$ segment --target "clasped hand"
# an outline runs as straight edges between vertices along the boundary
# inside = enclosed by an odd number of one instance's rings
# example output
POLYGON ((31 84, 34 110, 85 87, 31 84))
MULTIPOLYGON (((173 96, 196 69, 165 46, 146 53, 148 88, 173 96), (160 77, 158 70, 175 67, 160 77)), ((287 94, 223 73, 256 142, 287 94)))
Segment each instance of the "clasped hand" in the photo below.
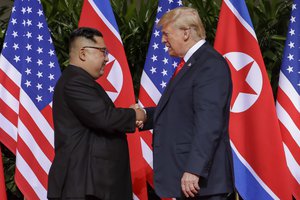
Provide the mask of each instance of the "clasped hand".
POLYGON ((139 128, 143 128, 144 124, 144 123, 146 120, 146 114, 144 110, 137 104, 133 104, 129 107, 135 110, 136 114, 136 127, 139 128))

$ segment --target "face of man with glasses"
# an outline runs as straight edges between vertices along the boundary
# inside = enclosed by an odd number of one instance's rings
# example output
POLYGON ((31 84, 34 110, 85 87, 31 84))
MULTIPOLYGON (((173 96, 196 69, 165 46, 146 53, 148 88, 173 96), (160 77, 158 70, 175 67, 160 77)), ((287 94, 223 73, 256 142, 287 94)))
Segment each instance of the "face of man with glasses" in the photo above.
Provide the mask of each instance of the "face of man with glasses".
POLYGON ((84 63, 85 66, 83 66, 86 71, 95 79, 97 79, 101 76, 102 76, 104 72, 104 68, 107 62, 109 61, 108 56, 109 53, 102 37, 94 37, 97 43, 93 43, 89 42, 84 44, 82 44, 82 48, 80 50, 82 55, 84 55, 85 62, 84 63))

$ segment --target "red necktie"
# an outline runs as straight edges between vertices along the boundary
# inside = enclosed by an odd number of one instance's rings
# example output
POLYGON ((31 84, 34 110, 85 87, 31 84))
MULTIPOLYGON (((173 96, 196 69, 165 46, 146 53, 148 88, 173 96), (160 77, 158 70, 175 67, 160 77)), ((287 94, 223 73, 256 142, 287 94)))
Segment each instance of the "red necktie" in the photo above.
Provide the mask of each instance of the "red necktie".
POLYGON ((184 59, 181 59, 181 60, 175 71, 173 75, 173 78, 177 75, 184 65, 185 63, 184 59))

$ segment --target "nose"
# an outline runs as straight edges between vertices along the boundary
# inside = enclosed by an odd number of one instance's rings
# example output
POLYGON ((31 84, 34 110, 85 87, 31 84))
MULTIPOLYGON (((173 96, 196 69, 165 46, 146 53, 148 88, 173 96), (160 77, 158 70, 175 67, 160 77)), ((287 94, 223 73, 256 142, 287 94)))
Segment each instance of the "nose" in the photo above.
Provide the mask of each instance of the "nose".
POLYGON ((164 43, 168 42, 167 41, 166 37, 163 35, 162 36, 161 42, 164 43))
POLYGON ((105 54, 104 60, 106 64, 109 60, 108 54, 106 56, 105 54))

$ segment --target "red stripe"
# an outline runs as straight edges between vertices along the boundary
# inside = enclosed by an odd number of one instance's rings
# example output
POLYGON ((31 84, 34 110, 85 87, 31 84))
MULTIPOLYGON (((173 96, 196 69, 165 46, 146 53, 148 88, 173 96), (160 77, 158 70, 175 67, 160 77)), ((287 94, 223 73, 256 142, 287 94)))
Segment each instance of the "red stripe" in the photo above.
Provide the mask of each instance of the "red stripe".
POLYGON ((1 128, 0 129, 0 140, 9 150, 15 154, 16 154, 16 145, 17 145, 15 140, 7 133, 1 128))
POLYGON ((46 137, 45 137, 43 133, 39 128, 36 123, 32 118, 30 114, 26 111, 24 107, 20 104, 20 112, 19 114, 20 118, 24 124, 44 153, 48 158, 51 161, 53 161, 54 155, 54 150, 52 146, 48 141, 46 137))
POLYGON ((1 83, 6 89, 7 90, 17 99, 19 99, 20 89, 10 78, 11 77, 8 77, 5 73, 5 72, 0 69, 0 77, 1 83))
POLYGON ((152 151, 152 133, 149 131, 142 131, 140 135, 145 142, 149 147, 152 151))
POLYGON ((0 199, 3 200, 7 200, 6 191, 5 180, 3 167, 2 156, 1 147, 0 150, 0 199))
POLYGON ((146 169, 146 175, 147 181, 152 188, 154 188, 153 173, 153 171, 150 165, 145 161, 146 162, 146 166, 145 171, 146 169))
POLYGON ((21 137, 18 137, 18 143, 17 145, 18 151, 22 156, 26 162, 32 170, 40 182, 44 187, 45 188, 47 188, 48 175, 40 165, 38 161, 37 162, 37 157, 34 155, 30 149, 22 139, 21 137))
POLYGON ((296 160, 299 166, 300 163, 300 149, 298 145, 293 138, 290 133, 282 123, 280 121, 280 126, 282 137, 284 142, 287 146, 291 152, 295 160, 296 160))
POLYGON ((3 116, 15 126, 17 126, 18 121, 18 117, 17 113, 13 110, 1 99, 0 100, 0 105, 1 111, 0 111, 3 116))
POLYGON ((296 124, 297 128, 300 129, 300 114, 294 105, 289 98, 279 86, 278 89, 278 93, 277 100, 280 104, 290 116, 295 124, 296 124))
POLYGON ((18 187, 24 196, 25 199, 35 200, 39 200, 39 198, 33 189, 24 177, 20 172, 16 166, 15 175, 15 181, 18 187))
POLYGON ((47 121, 48 123, 52 128, 53 129, 54 129, 53 120, 52 113, 52 109, 50 105, 48 105, 42 110, 41 111, 41 112, 44 117, 47 121))
POLYGON ((290 172, 289 170, 288 174, 290 178, 290 180, 292 187, 292 193, 296 200, 297 198, 297 200, 300 199, 300 186, 296 179, 294 177, 290 172))
POLYGON ((141 84, 140 88, 139 97, 140 100, 143 105, 148 107, 152 107, 156 106, 156 104, 148 94, 141 84))

